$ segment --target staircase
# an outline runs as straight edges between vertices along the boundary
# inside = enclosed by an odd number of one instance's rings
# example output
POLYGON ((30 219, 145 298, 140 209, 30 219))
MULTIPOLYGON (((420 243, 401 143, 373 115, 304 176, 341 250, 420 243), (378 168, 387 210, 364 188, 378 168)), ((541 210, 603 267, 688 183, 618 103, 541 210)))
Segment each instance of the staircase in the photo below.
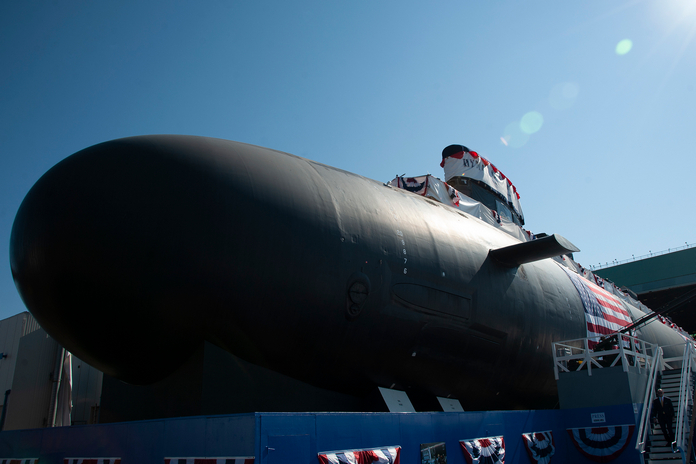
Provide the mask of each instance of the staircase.
MULTIPOLYGON (((646 451, 644 458, 648 464, 669 463, 679 462, 683 459, 680 452, 673 452, 670 445, 666 440, 659 425, 651 426, 650 433, 651 446, 649 451, 646 451)), ((655 389, 662 388, 665 396, 670 398, 675 407, 675 417, 673 423, 673 428, 676 435, 677 431, 677 407, 679 403, 680 393, 681 369, 672 369, 663 371, 660 385, 656 385, 655 389)), ((690 420, 690 410, 688 417, 690 420)))

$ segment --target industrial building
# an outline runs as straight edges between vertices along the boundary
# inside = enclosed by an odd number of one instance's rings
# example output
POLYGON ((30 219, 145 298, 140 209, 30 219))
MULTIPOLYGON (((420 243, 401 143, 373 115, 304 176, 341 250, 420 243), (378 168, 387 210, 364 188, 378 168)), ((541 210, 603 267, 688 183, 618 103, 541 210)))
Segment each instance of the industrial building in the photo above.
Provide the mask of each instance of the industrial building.
POLYGON ((696 333, 696 248, 692 245, 688 245, 679 248, 656 253, 622 262, 592 271, 608 280, 635 293, 640 301, 654 311, 659 312, 669 305, 673 306, 666 315, 676 324, 691 334, 696 333))
POLYGON ((14 430, 97 423, 103 374, 70 354, 42 329, 29 312, 24 312, 0 321, 0 393, 2 400, 2 413, 0 417, 0 431, 14 430))

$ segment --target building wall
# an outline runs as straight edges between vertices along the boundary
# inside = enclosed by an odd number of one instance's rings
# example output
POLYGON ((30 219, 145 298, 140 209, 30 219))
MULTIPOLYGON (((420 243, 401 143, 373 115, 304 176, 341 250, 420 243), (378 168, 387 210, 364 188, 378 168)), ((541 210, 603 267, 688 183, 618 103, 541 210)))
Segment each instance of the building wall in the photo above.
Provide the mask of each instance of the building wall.
MULTIPOLYGON (((24 312, 0 321, 0 353, 8 355, 0 360, 0 403, 4 401, 6 391, 11 390, 8 400, 7 416, 3 430, 44 427, 48 424, 54 372, 58 354, 62 349, 40 326, 30 313, 24 312)), ((61 383, 61 393, 56 400, 61 411, 71 397, 73 407, 71 417, 71 424, 93 424, 98 422, 103 373, 77 358, 72 357, 72 380, 65 374, 61 383)), ((0 404, 0 415, 6 405, 0 404)), ((62 425, 62 419, 58 416, 57 424, 62 425)), ((67 419, 67 414, 61 416, 67 419)))
POLYGON ((103 377, 103 373, 73 355, 72 360, 72 396, 73 406, 71 416, 72 425, 81 425, 98 423, 103 377))
POLYGON ((4 405, 5 391, 11 390, 18 356, 19 343, 21 337, 38 329, 39 327, 35 319, 27 312, 24 312, 0 321, 0 351, 4 356, 0 361, 0 415, 4 405))
POLYGON ((12 386, 12 392, 8 399, 8 406, 4 430, 11 430, 46 427, 49 422, 49 409, 51 401, 51 393, 53 385, 53 374, 55 369, 58 352, 61 348, 55 340, 49 337, 43 329, 39 329, 22 337, 19 342, 17 359, 12 386))
POLYGON ((684 250, 605 268, 594 272, 602 277, 610 280, 619 286, 625 286, 638 294, 696 284, 696 247, 684 250))

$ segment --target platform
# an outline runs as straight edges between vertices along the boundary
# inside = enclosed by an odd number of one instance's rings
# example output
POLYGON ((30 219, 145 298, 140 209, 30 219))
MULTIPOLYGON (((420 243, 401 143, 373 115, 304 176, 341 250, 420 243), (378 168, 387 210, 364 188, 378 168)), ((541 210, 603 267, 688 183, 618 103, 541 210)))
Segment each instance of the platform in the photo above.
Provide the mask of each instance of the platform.
MULTIPOLYGON (((122 463, 163 463, 166 457, 255 457, 255 463, 277 464, 318 463, 317 453, 328 451, 377 448, 397 445, 401 447, 401 464, 421 464, 420 444, 445 442, 448 464, 461 464, 465 462, 459 440, 501 435, 505 438, 506 464, 530 462, 523 444, 522 433, 552 431, 556 449, 552 462, 589 462, 573 444, 566 429, 573 428, 635 423, 634 405, 629 405, 563 410, 528 410, 518 411, 403 413, 264 413, 176 418, 157 420, 0 432, 0 458, 40 458, 40 464, 62 464, 65 457, 120 457, 122 463), (603 423, 597 423, 597 417, 602 417, 603 423)), ((635 441, 633 436, 629 444, 614 463, 637 463, 639 458, 634 448, 635 441)))

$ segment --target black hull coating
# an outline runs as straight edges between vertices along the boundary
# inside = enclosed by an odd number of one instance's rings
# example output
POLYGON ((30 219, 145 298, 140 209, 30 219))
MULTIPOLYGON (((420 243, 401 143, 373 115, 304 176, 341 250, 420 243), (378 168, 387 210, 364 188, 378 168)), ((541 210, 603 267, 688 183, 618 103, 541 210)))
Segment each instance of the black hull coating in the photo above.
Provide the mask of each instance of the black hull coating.
MULTIPOLYGON (((455 209, 360 176, 277 151, 223 140, 188 136, 142 136, 102 143, 70 156, 46 173, 28 193, 15 219, 11 240, 11 265, 16 284, 29 310, 46 330, 75 355, 111 375, 131 383, 146 384, 168 376, 206 339, 255 364, 321 387, 361 395, 378 385, 459 398, 467 409, 553 406, 557 402, 550 343, 585 336, 584 312, 577 291, 558 264, 548 259, 508 269, 487 258, 489 250, 515 244, 517 240, 455 209)), ((680 338, 659 328, 661 336, 677 344, 680 338)))

